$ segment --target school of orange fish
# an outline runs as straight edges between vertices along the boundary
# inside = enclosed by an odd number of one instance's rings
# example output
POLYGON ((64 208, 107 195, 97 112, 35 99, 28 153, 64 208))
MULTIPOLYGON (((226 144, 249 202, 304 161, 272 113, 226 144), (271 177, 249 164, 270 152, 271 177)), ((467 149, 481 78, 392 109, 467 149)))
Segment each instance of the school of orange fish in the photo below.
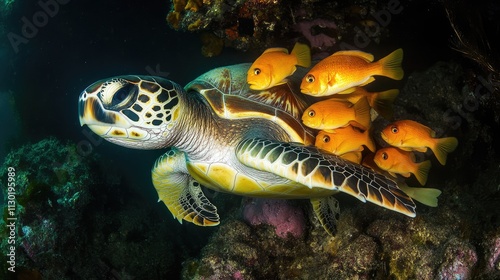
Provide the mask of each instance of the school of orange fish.
MULTIPOLYGON (((373 55, 360 51, 338 51, 314 65, 303 78, 300 87, 301 93, 322 99, 307 108, 302 117, 303 124, 319 131, 314 142, 317 147, 351 161, 364 165, 394 178, 402 190, 416 200, 429 206, 437 206, 437 198, 442 192, 434 188, 409 187, 404 179, 413 175, 423 187, 426 183, 431 164, 431 160, 416 161, 415 152, 425 152, 430 149, 440 164, 445 165, 448 154, 456 149, 458 142, 455 137, 436 138, 436 133, 430 128, 413 120, 401 120, 391 123, 380 132, 380 136, 389 146, 377 148, 371 136, 371 122, 378 115, 388 119, 392 119, 392 105, 400 90, 395 89, 379 92, 368 92, 362 87, 375 81, 374 76, 384 76, 394 80, 401 80, 404 75, 401 65, 403 57, 403 49, 398 49, 376 62, 373 55), (365 151, 365 146, 370 152, 365 151)), ((264 90, 287 82, 286 78, 296 72, 296 66, 308 68, 311 64, 310 51, 307 45, 296 43, 290 54, 286 48, 269 48, 253 63, 248 71, 247 81, 251 89, 264 90)))

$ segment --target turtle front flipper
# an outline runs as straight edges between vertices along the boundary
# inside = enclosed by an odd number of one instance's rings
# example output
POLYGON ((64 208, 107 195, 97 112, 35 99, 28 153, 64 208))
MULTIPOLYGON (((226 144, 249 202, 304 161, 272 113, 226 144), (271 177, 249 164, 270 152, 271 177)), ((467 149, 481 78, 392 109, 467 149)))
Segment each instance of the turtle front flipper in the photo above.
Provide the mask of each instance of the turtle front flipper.
POLYGON ((183 219, 200 226, 213 226, 218 225, 220 221, 217 213, 217 209, 205 196, 201 188, 201 184, 194 179, 188 172, 184 153, 172 147, 156 161, 152 169, 152 178, 153 184, 157 191, 159 196, 159 200, 163 201, 169 210, 181 224, 183 219))
POLYGON ((325 152, 311 146, 305 146, 299 143, 288 143, 258 138, 250 138, 239 143, 236 149, 237 158, 245 165, 261 170, 273 173, 293 181, 298 182, 311 188, 322 188, 344 192, 356 197, 363 202, 368 201, 391 210, 396 211, 411 217, 416 215, 415 210, 416 206, 409 196, 399 189, 394 181, 370 169, 325 152))

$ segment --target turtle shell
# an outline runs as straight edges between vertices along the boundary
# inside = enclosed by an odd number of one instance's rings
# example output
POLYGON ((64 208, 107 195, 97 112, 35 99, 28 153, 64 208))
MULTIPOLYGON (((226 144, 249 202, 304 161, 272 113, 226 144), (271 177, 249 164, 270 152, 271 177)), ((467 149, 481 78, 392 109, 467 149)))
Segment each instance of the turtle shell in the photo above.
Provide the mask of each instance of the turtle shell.
POLYGON ((291 141, 303 143, 309 145, 314 144, 314 132, 302 124, 301 117, 305 109, 315 101, 313 99, 300 93, 300 82, 302 77, 306 72, 302 69, 298 69, 294 74, 288 78, 286 83, 261 91, 251 90, 247 82, 247 72, 251 63, 241 64, 217 68, 203 74, 188 84, 185 88, 187 92, 194 91, 199 93, 204 96, 215 112, 219 117, 227 119, 261 118, 275 122, 287 131, 291 137, 291 141))

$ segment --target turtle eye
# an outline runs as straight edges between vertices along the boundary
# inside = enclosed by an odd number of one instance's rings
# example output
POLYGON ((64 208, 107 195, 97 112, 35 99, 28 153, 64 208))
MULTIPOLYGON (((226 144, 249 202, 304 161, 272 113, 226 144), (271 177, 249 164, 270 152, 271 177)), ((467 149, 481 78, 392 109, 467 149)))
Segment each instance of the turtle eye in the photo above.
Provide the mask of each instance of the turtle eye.
POLYGON ((128 107, 134 102, 138 92, 138 87, 134 84, 127 83, 122 87, 114 93, 110 104, 109 105, 109 109, 118 110, 128 107))
POLYGON ((309 117, 314 117, 315 115, 315 111, 314 110, 310 110, 308 113, 309 117))
POLYGON ((385 152, 382 153, 382 158, 383 160, 387 160, 388 158, 388 154, 385 152))
POLYGON ((312 75, 310 74, 306 76, 306 81, 309 83, 311 83, 315 81, 315 77, 312 75))
POLYGON ((254 68, 254 73, 255 75, 259 75, 261 73, 261 69, 259 68, 254 68))
POLYGON ((323 139, 322 139, 324 143, 328 143, 330 141, 330 137, 327 135, 323 136, 323 139))
POLYGON ((391 128, 391 132, 395 134, 398 133, 399 130, 397 126, 392 126, 391 128))

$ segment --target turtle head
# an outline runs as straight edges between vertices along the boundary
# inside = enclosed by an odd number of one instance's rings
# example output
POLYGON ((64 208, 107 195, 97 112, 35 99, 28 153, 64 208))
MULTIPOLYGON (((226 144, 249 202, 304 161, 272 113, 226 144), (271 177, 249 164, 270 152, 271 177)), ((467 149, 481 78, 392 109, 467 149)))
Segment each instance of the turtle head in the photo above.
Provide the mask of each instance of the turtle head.
POLYGON ((172 81, 157 77, 141 76, 120 76, 96 82, 89 86, 79 95, 79 117, 81 126, 86 125, 96 134, 113 143, 130 148, 145 149, 162 148, 166 146, 165 141, 176 122, 180 111, 179 95, 184 90, 172 81))

